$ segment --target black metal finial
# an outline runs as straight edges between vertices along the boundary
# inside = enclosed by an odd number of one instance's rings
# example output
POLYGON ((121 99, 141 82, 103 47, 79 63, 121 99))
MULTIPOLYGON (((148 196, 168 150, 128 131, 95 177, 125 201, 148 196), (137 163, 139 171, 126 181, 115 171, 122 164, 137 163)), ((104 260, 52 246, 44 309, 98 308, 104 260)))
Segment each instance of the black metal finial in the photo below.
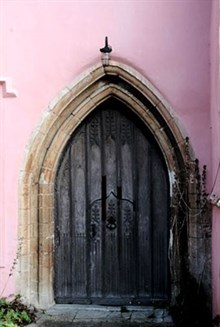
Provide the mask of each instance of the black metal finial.
POLYGON ((108 38, 106 35, 105 40, 105 47, 101 48, 100 51, 100 52, 105 53, 110 53, 112 51, 112 47, 109 45, 108 44, 108 38))

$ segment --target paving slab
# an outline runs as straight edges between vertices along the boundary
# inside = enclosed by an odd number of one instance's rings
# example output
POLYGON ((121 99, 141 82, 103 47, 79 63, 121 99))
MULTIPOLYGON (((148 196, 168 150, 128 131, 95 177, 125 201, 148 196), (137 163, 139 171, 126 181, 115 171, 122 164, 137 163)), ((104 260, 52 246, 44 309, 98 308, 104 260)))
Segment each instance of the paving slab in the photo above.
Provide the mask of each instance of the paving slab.
POLYGON ((31 327, 72 327, 76 326, 81 327, 153 327, 174 327, 172 319, 167 310, 150 307, 118 307, 91 305, 55 305, 45 312, 39 313, 36 322, 28 326, 31 327))
POLYGON ((28 325, 31 327, 35 327, 39 326, 44 327, 77 327, 126 327, 174 327, 174 325, 173 324, 169 324, 161 323, 160 324, 156 323, 148 323, 128 322, 118 322, 120 321, 114 322, 95 322, 97 321, 91 322, 84 322, 86 321, 80 322, 68 322, 54 321, 46 320, 45 322, 40 325, 36 324, 32 325, 34 324, 28 325))

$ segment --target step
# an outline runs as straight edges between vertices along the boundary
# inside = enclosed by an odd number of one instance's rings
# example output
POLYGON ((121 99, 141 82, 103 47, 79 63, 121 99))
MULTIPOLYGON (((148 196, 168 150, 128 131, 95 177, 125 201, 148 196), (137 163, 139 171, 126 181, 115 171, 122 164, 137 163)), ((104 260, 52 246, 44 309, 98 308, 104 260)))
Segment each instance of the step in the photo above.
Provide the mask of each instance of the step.
POLYGON ((118 327, 122 326, 135 327, 174 327, 172 319, 167 310, 163 308, 145 307, 140 306, 136 307, 132 306, 118 307, 91 305, 55 305, 44 313, 39 313, 35 324, 28 325, 31 327, 37 326, 44 327, 55 327, 64 326, 68 327, 72 326, 85 327, 118 327))

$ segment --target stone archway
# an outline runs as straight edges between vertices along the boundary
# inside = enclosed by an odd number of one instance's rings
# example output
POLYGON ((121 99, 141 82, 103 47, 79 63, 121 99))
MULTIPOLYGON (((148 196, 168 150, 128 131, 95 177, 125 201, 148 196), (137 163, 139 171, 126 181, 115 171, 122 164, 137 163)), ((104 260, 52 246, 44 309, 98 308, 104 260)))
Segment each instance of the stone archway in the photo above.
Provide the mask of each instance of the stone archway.
MULTIPOLYGON (((153 86, 141 75, 130 67, 120 63, 110 61, 108 66, 96 65, 87 71, 74 82, 62 91, 58 97, 50 103, 32 137, 27 148, 23 169, 20 174, 19 189, 19 238, 22 238, 22 249, 19 261, 19 268, 17 282, 18 292, 29 302, 39 307, 46 308, 54 303, 53 280, 54 269, 53 264, 54 232, 54 182, 60 156, 72 133, 79 125, 96 107, 107 99, 113 97, 125 103, 142 121, 152 133, 163 154, 169 176, 171 203, 175 187, 175 174, 184 170, 186 165, 193 160, 192 151, 189 151, 189 146, 187 142, 187 149, 184 135, 177 124, 173 113, 153 86)), ((176 253, 183 257, 182 251, 186 251, 173 245, 178 234, 175 230, 176 226, 175 220, 178 220, 178 205, 174 203, 171 215, 176 217, 172 220, 170 234, 170 251, 172 295, 173 300, 180 290, 181 270, 181 260, 176 257, 176 253)), ((179 184, 182 193, 187 193, 188 185, 179 184)), ((192 244, 186 239, 186 243, 192 244)))

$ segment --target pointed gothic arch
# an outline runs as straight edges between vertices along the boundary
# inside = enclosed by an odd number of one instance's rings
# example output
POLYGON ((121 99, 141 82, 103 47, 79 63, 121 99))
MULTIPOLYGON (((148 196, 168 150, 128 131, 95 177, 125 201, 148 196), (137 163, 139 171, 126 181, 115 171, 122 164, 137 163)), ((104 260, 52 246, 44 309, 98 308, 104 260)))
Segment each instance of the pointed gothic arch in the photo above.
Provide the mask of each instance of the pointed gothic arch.
MULTIPOLYGON (((96 65, 84 73, 75 81, 61 92, 57 98, 52 101, 45 112, 28 145, 22 171, 20 172, 19 189, 19 236, 22 240, 22 248, 19 260, 19 268, 17 282, 18 291, 30 303, 45 308, 54 303, 53 280, 54 217, 54 183, 60 156, 73 132, 86 117, 100 104, 112 97, 126 104, 142 121, 152 133, 163 155, 169 176, 171 202, 172 210, 171 215, 176 217, 178 210, 173 203, 175 174, 184 170, 186 165, 193 160, 193 154, 188 142, 186 147, 185 135, 178 125, 174 114, 156 89, 143 76, 133 69, 121 63, 110 61, 108 66, 96 65)), ((175 253, 181 254, 182 249, 173 247, 173 240, 177 235, 173 224, 170 233, 170 257, 172 298, 173 300, 180 290, 181 270, 181 264, 175 253)), ((180 183, 180 187, 187 188, 180 183)), ((187 193, 183 188, 183 194, 187 193)))

